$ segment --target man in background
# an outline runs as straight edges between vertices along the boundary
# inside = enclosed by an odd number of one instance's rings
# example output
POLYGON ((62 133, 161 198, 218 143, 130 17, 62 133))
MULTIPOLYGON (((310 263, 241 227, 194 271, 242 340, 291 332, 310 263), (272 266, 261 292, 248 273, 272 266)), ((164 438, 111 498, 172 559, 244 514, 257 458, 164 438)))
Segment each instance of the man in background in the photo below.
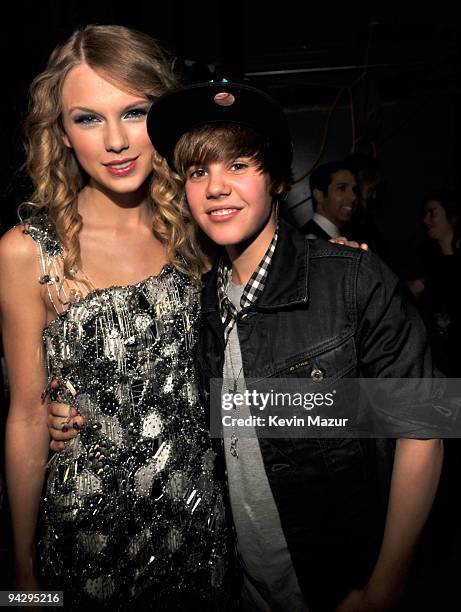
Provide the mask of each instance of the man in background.
POLYGON ((300 229, 310 239, 322 238, 327 240, 344 235, 343 230, 351 218, 356 208, 358 200, 357 191, 357 181, 353 170, 346 162, 336 161, 323 164, 314 169, 310 177, 310 187, 314 212, 314 216, 300 229))

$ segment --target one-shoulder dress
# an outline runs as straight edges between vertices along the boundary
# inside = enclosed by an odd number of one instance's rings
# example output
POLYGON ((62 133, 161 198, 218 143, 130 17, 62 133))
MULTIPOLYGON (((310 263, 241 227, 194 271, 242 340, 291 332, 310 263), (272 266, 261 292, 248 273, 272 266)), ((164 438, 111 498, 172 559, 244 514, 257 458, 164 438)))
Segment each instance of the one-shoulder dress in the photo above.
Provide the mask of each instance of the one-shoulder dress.
POLYGON ((199 310, 199 286, 169 264, 158 274, 133 285, 90 290, 85 296, 77 290, 66 290, 60 277, 63 252, 52 225, 44 214, 27 220, 24 232, 37 242, 43 272, 38 281, 48 287, 50 298, 60 300, 57 317, 42 331, 49 378, 59 380, 62 400, 74 404, 86 420, 86 427, 52 459, 41 507, 38 549, 39 568, 47 589, 64 590, 64 609, 159 610, 227 610, 229 594, 229 544, 222 493, 222 479, 217 476, 216 454, 209 437, 207 419, 196 388, 194 358, 199 310))

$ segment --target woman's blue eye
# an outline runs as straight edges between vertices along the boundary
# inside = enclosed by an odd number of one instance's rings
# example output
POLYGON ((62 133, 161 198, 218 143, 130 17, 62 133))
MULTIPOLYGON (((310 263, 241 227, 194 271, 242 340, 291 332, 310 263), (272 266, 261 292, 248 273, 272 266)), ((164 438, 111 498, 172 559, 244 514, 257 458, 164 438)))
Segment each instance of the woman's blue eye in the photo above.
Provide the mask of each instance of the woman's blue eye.
MULTIPOLYGON (((102 120, 96 114, 85 113, 74 117, 73 121, 77 124, 89 125, 91 124, 98 123, 102 120)), ((123 119, 135 119, 133 120, 143 119, 147 116, 148 109, 144 108, 134 108, 127 111, 123 114, 123 119)))
POLYGON ((129 110, 125 113, 124 117, 129 119, 133 118, 134 119, 138 119, 142 118, 146 116, 148 112, 148 110, 144 108, 137 108, 129 110))
POLYGON ((96 115, 88 114, 83 114, 77 116, 73 118, 74 123, 87 125, 99 121, 98 117, 96 115))

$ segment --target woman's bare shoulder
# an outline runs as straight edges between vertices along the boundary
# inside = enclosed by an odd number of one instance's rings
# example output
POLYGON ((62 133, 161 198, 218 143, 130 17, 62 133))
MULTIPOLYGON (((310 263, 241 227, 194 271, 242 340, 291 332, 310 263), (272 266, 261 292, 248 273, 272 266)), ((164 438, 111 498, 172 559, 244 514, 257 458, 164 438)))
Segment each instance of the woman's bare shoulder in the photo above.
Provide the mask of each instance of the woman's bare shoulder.
POLYGON ((25 234, 23 225, 17 225, 6 232, 0 239, 0 275, 10 279, 15 275, 20 275, 24 278, 35 278, 40 268, 37 244, 29 236, 25 234))
POLYGON ((29 264, 37 262, 37 246, 31 238, 24 233, 25 225, 20 224, 7 231, 0 239, 0 259, 7 262, 11 260, 15 261, 19 264, 29 264))

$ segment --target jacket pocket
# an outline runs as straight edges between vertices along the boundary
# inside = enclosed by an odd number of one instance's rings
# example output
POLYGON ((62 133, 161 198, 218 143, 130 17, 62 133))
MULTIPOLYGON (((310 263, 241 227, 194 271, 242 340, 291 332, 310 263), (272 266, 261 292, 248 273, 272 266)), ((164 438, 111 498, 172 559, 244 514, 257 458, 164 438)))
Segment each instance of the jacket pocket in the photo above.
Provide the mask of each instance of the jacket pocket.
POLYGON ((276 363, 272 377, 281 378, 295 377, 300 378, 310 378, 313 382, 321 384, 329 384, 333 381, 344 377, 356 371, 357 365, 357 357, 353 335, 345 338, 335 338, 304 351, 281 363, 276 363))

